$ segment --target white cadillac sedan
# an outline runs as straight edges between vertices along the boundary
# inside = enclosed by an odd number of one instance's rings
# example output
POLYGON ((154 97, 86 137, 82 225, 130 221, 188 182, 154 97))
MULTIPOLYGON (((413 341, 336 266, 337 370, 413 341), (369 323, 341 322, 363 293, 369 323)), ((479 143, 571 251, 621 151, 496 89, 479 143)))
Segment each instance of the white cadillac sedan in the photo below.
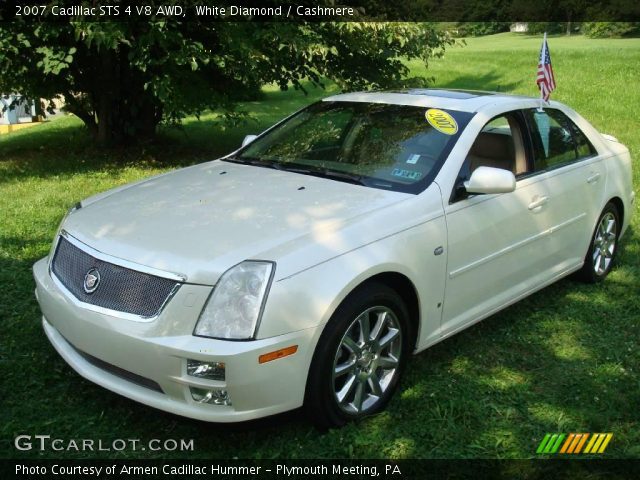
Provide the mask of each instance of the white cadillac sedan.
POLYGON ((170 172, 91 197, 77 204, 63 220, 49 255, 34 265, 37 297, 42 310, 44 331, 59 354, 82 376, 117 393, 159 409, 202 420, 221 422, 243 421, 305 406, 319 425, 334 426, 381 411, 392 397, 410 355, 419 352, 574 271, 587 282, 599 282, 611 271, 621 237, 629 223, 634 203, 629 151, 613 137, 601 134, 572 109, 554 101, 540 110, 538 99, 481 92, 426 89, 392 92, 340 94, 325 99, 298 112, 256 137, 247 137, 242 148, 222 159, 170 172))

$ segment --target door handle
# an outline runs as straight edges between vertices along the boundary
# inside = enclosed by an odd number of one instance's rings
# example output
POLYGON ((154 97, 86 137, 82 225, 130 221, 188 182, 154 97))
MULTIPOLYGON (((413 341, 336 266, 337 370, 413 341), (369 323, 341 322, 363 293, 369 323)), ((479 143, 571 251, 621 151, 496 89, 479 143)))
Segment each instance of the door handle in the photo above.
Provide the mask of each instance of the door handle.
POLYGON ((541 197, 534 197, 534 200, 528 205, 528 209, 531 211, 538 210, 549 201, 547 196, 543 196, 541 197))
POLYGON ((600 173, 595 173, 588 177, 587 182, 587 183, 592 184, 597 182, 601 176, 600 173))

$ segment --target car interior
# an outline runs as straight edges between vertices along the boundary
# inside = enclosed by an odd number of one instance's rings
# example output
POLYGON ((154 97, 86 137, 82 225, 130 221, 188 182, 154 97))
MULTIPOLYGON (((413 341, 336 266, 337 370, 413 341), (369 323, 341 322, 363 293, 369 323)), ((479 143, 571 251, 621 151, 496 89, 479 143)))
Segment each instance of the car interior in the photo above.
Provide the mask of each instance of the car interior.
POLYGON ((527 172, 527 164, 521 128, 518 121, 511 116, 503 115, 492 120, 483 128, 468 153, 466 161, 469 171, 469 175, 477 168, 482 166, 505 169, 511 171, 517 176, 527 172))

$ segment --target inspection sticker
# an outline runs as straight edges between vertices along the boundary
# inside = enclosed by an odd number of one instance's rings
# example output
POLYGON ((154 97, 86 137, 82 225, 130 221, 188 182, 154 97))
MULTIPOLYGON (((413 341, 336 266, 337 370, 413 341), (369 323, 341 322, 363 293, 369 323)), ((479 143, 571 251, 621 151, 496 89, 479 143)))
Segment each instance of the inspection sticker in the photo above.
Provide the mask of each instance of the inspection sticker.
POLYGON ((448 113, 438 109, 428 109, 425 114, 425 117, 429 123, 431 125, 437 130, 447 135, 452 135, 456 134, 458 130, 458 126, 454 118, 448 113))
POLYGON ((403 169, 395 168, 391 173, 392 176, 400 177, 405 179, 414 180, 418 180, 422 176, 421 172, 407 170, 403 169))

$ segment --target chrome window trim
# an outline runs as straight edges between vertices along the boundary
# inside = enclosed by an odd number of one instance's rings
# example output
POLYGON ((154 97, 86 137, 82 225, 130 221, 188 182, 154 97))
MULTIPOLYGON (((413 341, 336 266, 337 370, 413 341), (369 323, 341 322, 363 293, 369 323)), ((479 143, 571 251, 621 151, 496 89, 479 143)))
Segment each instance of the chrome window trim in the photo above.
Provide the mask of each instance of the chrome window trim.
POLYGON ((55 284, 75 306, 98 313, 110 316, 138 322, 150 322, 154 320, 161 314, 165 307, 177 292, 186 279, 186 277, 169 272, 165 272, 154 268, 141 265, 115 257, 110 256, 92 248, 80 241, 63 230, 56 238, 48 266, 49 274, 55 284), (80 300, 70 291, 63 284, 53 271, 53 259, 56 254, 60 237, 63 237, 68 241, 81 250, 90 255, 103 261, 139 272, 176 281, 176 283, 157 311, 151 316, 143 316, 111 309, 87 303, 80 300))

